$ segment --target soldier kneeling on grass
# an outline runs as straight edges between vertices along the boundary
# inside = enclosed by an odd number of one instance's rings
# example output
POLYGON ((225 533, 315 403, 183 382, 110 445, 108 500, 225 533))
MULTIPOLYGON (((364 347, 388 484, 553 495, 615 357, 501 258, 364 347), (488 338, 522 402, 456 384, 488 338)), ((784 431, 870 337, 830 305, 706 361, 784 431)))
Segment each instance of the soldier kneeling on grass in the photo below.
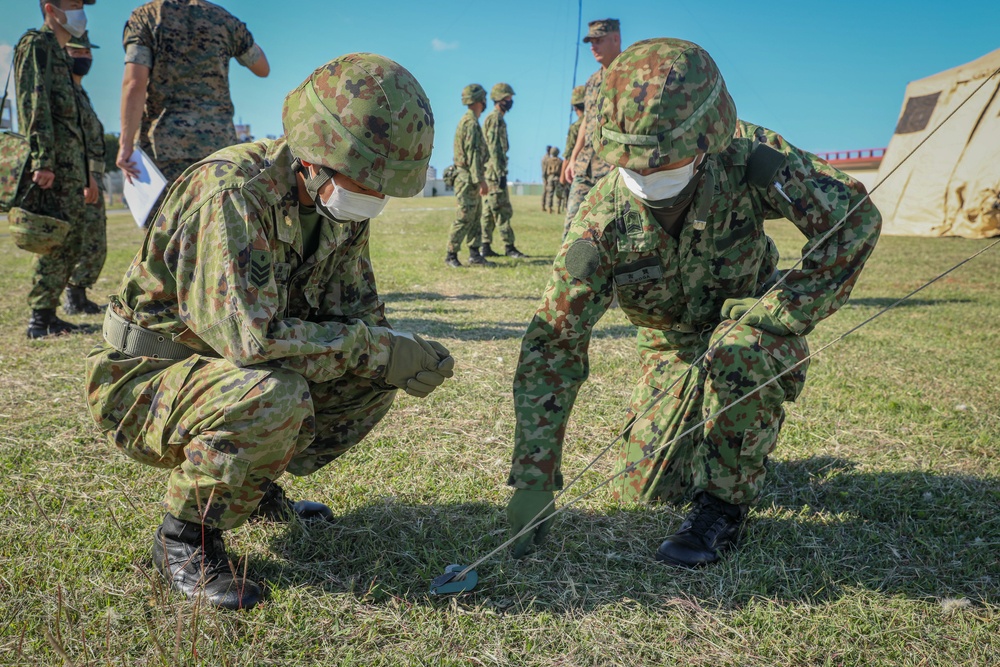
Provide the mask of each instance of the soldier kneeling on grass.
MULTIPOLYGON (((616 58, 606 72, 599 97, 593 143, 599 157, 618 168, 597 182, 572 222, 539 307, 524 336, 513 386, 516 420, 508 515, 515 535, 534 518, 552 514, 553 491, 562 488, 561 456, 566 427, 579 387, 589 375, 588 348, 592 330, 616 296, 621 310, 636 327, 641 376, 631 397, 613 487, 618 498, 630 501, 676 501, 693 497, 693 508, 677 532, 659 545, 655 558, 673 565, 691 567, 715 562, 737 542, 749 505, 760 496, 768 458, 784 419, 783 402, 796 400, 805 383, 806 334, 845 303, 877 239, 882 219, 860 183, 768 130, 738 121, 735 106, 713 59, 696 44, 674 39, 654 39, 636 43, 616 58), (840 228, 800 265, 781 276, 776 270, 778 251, 762 227, 765 219, 785 217, 808 238, 804 254, 840 222, 840 228), (785 371, 791 371, 762 389, 752 390, 785 371)), ((515 542, 515 555, 522 555, 549 530, 549 519, 515 542)))
POLYGON ((409 72, 395 62, 375 54, 349 54, 320 67, 284 99, 284 138, 228 147, 189 167, 171 188, 106 314, 103 342, 87 358, 87 388, 91 413, 113 443, 134 460, 170 470, 165 502, 167 512, 152 541, 153 565, 176 591, 225 608, 250 608, 259 601, 262 589, 229 561, 222 534, 252 519, 331 518, 331 510, 321 503, 289 501, 275 480, 286 471, 299 476, 314 473, 356 445, 388 412, 398 387, 422 398, 453 374, 454 361, 443 345, 391 329, 378 295, 369 254, 369 219, 381 213, 389 197, 409 197, 421 192, 433 141, 433 115, 425 92, 409 72))

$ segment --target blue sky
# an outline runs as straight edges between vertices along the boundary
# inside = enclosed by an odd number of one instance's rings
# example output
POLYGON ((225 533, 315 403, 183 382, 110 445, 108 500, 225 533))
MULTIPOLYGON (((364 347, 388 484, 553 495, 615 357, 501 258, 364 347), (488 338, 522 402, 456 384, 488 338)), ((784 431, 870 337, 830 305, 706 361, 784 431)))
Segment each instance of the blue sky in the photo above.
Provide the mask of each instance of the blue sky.
MULTIPOLYGON (((777 130, 798 146, 815 152, 886 146, 895 127, 906 83, 971 60, 1000 47, 1000 33, 982 0, 954 0, 946 4, 908 0, 817 2, 675 2, 668 0, 601 1, 583 0, 583 22, 609 16, 621 19, 623 45, 649 37, 675 36, 700 43, 715 57, 725 77, 741 117, 777 130)), ((431 163, 440 170, 451 162, 453 131, 463 111, 460 88, 473 81, 488 87, 505 80, 516 90, 515 106, 508 115, 511 179, 538 180, 545 145, 564 146, 577 42, 578 0, 514 0, 505 2, 409 1, 346 2, 323 0, 219 0, 220 4, 245 21, 272 63, 271 77, 260 81, 233 61, 231 81, 237 119, 250 124, 255 135, 281 134, 280 110, 283 97, 316 67, 339 54, 368 50, 393 58, 412 71, 428 93, 435 113, 437 134, 431 163)), ((87 8, 91 38, 99 46, 93 68, 84 83, 107 130, 118 132, 122 63, 121 28, 138 0, 101 0, 87 8)), ((35 0, 0 0, 0 63, 5 77, 11 48, 25 29, 41 24, 35 0)), ((598 67, 585 44, 579 48, 577 83, 581 83, 598 67)))

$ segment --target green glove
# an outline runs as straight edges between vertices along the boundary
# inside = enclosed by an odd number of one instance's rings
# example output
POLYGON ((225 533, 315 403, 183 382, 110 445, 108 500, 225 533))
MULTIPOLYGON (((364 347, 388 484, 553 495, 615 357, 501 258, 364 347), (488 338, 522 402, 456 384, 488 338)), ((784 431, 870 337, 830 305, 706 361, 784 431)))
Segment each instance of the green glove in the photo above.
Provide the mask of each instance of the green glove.
MULTIPOLYGON (((553 491, 538 491, 523 489, 516 489, 513 494, 507 506, 507 514, 511 530, 511 536, 515 535, 536 518, 540 519, 552 515, 555 510, 553 491)), ((548 533, 553 520, 545 520, 532 528, 519 538, 513 545, 512 552, 515 558, 521 558, 526 554, 531 544, 540 544, 548 533)))
POLYGON ((444 346, 434 341, 428 341, 415 334, 398 332, 387 328, 378 328, 378 333, 385 332, 390 336, 390 356, 383 379, 388 385, 403 389, 412 396, 425 397, 446 379, 453 376, 454 360, 444 346))
POLYGON ((741 323, 758 328, 778 336, 789 336, 793 335, 790 329, 778 320, 774 313, 767 310, 763 302, 753 307, 757 300, 753 297, 738 299, 726 299, 721 309, 721 315, 723 320, 731 319, 738 320, 742 317, 741 323))

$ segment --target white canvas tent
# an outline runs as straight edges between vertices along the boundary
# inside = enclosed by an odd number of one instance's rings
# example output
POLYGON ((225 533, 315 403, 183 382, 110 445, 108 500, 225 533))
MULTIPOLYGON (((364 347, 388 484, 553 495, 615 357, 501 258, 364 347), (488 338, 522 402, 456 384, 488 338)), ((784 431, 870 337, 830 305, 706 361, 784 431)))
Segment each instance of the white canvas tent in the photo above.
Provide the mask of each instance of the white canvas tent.
POLYGON ((880 166, 877 182, 887 179, 871 196, 884 217, 883 234, 927 236, 960 236, 968 238, 983 238, 1000 235, 1000 73, 1000 53, 1000 48, 974 61, 911 83, 906 88, 905 99, 896 129, 880 166), (927 140, 929 135, 971 95, 970 99, 927 140), (889 175, 925 138, 925 143, 893 173, 889 175))

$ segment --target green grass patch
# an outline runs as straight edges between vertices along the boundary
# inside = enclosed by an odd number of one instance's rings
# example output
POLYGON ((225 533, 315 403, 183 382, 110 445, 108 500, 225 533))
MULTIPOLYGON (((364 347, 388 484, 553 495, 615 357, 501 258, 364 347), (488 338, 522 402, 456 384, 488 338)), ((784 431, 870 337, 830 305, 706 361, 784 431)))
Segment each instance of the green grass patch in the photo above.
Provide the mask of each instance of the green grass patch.
MULTIPOLYGON (((373 226, 372 257, 392 324, 441 340, 457 358, 456 377, 424 401, 401 395, 385 420, 357 449, 311 477, 282 480, 290 496, 325 501, 339 517, 330 527, 250 525, 228 535, 231 553, 247 557, 250 572, 269 589, 266 603, 241 615, 193 606, 165 590, 149 563, 152 533, 161 518, 165 473, 133 463, 111 447, 94 427, 83 398, 83 360, 99 333, 36 342, 25 339, 31 256, 15 249, 0 222, 0 337, 0 631, 0 665, 937 665, 1000 664, 1000 296, 1000 251, 991 251, 816 357, 803 395, 789 409, 763 497, 752 513, 744 546, 720 566, 692 573, 665 568, 652 559, 657 544, 679 524, 685 508, 620 505, 600 491, 561 515, 546 546, 520 563, 503 552, 481 566, 478 590, 456 598, 430 597, 428 583, 451 562, 468 563, 503 543, 513 416, 510 389, 521 335, 538 302, 563 229, 561 217, 542 213, 537 197, 514 197, 517 244, 530 260, 499 259, 497 269, 447 269, 443 261, 454 202, 449 198, 394 201, 373 226)), ((567 438, 564 469, 571 477, 616 437, 637 371, 633 326, 615 309, 602 320, 591 344, 592 376, 580 393, 567 438)), ((987 240, 882 238, 849 304, 809 338, 814 350, 984 246, 987 240)), ((109 220, 109 260, 92 296, 105 302, 143 239, 126 213, 109 220)), ((787 266, 799 256, 803 238, 787 221, 769 224, 787 266)), ((593 487, 612 471, 606 456, 570 494, 593 487)), ((97 326, 99 317, 67 318, 97 326)))

